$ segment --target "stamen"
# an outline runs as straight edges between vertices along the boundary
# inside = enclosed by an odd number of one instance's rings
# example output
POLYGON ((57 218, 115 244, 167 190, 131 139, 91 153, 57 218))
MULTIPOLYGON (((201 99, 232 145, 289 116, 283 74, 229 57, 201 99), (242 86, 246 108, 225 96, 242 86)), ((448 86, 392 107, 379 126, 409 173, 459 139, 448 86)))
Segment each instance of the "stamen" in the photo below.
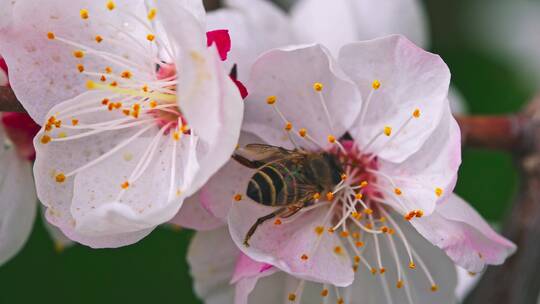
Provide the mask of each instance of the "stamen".
POLYGON ((107 9, 111 11, 115 9, 116 5, 115 5, 114 1, 108 1, 106 5, 107 9))
POLYGON ((80 12, 80 17, 85 20, 89 18, 89 11, 86 9, 81 9, 80 12))

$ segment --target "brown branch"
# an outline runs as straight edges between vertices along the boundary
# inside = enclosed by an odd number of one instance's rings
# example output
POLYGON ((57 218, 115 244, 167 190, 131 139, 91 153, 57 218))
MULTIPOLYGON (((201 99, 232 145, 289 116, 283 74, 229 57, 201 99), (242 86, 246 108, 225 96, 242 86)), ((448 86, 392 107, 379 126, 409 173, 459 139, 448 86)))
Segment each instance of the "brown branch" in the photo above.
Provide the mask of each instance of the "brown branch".
POLYGON ((524 140, 523 136, 527 125, 527 119, 520 115, 507 115, 503 116, 460 116, 456 117, 462 132, 462 139, 465 146, 471 147, 501 150, 513 152, 521 150, 524 144, 524 140))
POLYGON ((14 93, 10 87, 0 87, 0 112, 25 112, 24 108, 22 106, 18 101, 14 93))

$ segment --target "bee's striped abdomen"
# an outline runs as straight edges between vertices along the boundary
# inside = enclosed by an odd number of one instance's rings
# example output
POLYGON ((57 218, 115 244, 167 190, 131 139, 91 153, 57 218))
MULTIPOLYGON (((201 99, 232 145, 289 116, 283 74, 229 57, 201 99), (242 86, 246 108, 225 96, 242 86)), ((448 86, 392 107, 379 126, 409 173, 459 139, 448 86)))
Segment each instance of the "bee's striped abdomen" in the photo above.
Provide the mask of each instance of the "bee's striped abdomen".
POLYGON ((289 191, 295 191, 295 189, 290 189, 292 184, 288 181, 294 181, 294 176, 292 176, 286 166, 279 163, 275 163, 263 167, 253 175, 248 185, 247 192, 247 196, 259 203, 269 206, 276 206, 288 204, 290 199, 289 191))

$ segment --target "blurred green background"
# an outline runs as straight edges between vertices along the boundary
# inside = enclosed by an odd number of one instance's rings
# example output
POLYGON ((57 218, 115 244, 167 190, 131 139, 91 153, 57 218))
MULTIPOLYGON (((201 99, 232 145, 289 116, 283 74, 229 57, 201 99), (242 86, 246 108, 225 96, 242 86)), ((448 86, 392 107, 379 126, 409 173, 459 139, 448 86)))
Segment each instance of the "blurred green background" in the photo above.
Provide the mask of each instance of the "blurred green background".
MULTIPOLYGON (((187 265, 185 259, 188 244, 192 233, 188 231, 175 231, 165 228, 158 229, 142 241, 134 245, 114 250, 93 250, 79 245, 58 253, 39 219, 29 241, 20 254, 0 269, 0 303, 168 303, 199 303, 193 293, 187 265)), ((534 95, 534 88, 529 87, 518 78, 518 71, 506 59, 484 50, 470 41, 468 25, 464 22, 471 0, 447 1, 430 0, 425 2, 431 27, 432 51, 441 55, 452 71, 454 84, 465 97, 470 112, 474 114, 493 114, 517 111, 534 95)), ((465 149, 457 192, 473 205, 490 221, 497 222, 502 218, 517 187, 517 175, 510 156, 505 153, 465 149)))

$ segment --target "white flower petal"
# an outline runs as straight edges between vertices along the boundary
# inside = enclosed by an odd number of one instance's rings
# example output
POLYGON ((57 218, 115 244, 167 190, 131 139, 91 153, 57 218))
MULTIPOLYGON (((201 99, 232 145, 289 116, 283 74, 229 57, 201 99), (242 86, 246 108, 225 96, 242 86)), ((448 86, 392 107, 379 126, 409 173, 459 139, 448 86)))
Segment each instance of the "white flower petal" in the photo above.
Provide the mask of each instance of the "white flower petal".
MULTIPOLYGON (((56 104, 84 92, 86 76, 77 71, 77 64, 83 63, 87 71, 103 72, 107 65, 118 71, 126 68, 87 53, 83 61, 74 58, 72 52, 79 48, 54 40, 46 39, 49 31, 59 37, 115 54, 134 61, 141 61, 141 54, 134 51, 138 48, 130 37, 118 30, 133 34, 139 32, 141 26, 131 18, 116 11, 109 11, 105 6, 105 1, 76 0, 72 1, 52 0, 37 6, 32 0, 13 1, 13 21, 0 30, 0 53, 5 59, 10 69, 10 84, 18 98, 35 121, 41 124, 44 120, 46 113, 56 104), (80 16, 80 9, 87 9, 90 17, 83 21, 80 16), (103 36, 104 41, 98 44, 93 38, 97 35, 103 36)), ((142 13, 144 1, 136 0, 116 0, 118 7, 136 14, 142 13)), ((146 38, 141 35, 141 42, 146 38)), ((150 73, 152 68, 148 66, 150 73)))
POLYGON ((275 106, 282 112, 286 120, 292 124, 291 136, 302 146, 314 147, 309 140, 299 138, 295 131, 305 128, 310 136, 321 145, 327 146, 328 135, 332 135, 338 138, 344 134, 352 124, 359 113, 362 101, 359 93, 353 83, 346 77, 325 48, 319 45, 309 45, 269 51, 260 57, 254 65, 249 85, 250 95, 246 103, 246 118, 243 129, 259 135, 269 144, 291 148, 291 144, 284 129, 286 124, 267 102, 268 96, 276 96, 275 106), (314 90, 314 83, 321 83, 322 91, 318 92, 314 90))
POLYGON ((14 148, 5 148, 4 134, 0 126, 0 265, 12 258, 24 245, 29 237, 35 220, 37 199, 34 189, 30 163, 18 157, 14 148))
POLYGON ((407 37, 419 45, 426 47, 428 39, 427 32, 426 17, 420 1, 414 0, 381 1, 359 0, 329 1, 321 0, 303 0, 297 2, 291 13, 294 26, 302 42, 311 43, 315 42, 321 43, 329 48, 336 55, 340 47, 347 43, 355 41, 372 39, 391 34, 401 34, 407 37))
POLYGON ((196 233, 191 242, 189 247, 187 259, 191 269, 190 272, 194 281, 194 288, 197 295, 204 300, 204 304, 220 304, 233 303, 234 295, 234 289, 230 282, 234 272, 236 261, 240 253, 238 249, 229 236, 227 229, 215 229, 217 230, 196 233), (215 249, 219 243, 219 250, 215 249))
POLYGON ((46 230, 54 243, 55 249, 61 251, 74 245, 75 243, 70 239, 57 227, 49 223, 46 218, 46 209, 42 204, 40 208, 43 220, 43 223, 46 230))
POLYGON ((225 220, 213 216, 209 211, 205 210, 200 202, 200 193, 196 193, 185 200, 182 207, 176 215, 170 222, 178 226, 196 230, 199 231, 206 231, 215 229, 226 224, 225 220))
POLYGON ((438 126, 424 144, 421 149, 402 162, 397 164, 380 159, 378 169, 385 177, 380 178, 380 183, 387 193, 386 197, 393 202, 392 205, 404 215, 411 211, 420 209, 427 215, 431 214, 435 209, 437 203, 445 200, 453 191, 457 178, 458 169, 461 163, 461 136, 459 126, 450 113, 450 108, 446 104, 446 110, 438 126), (394 192, 397 187, 402 193, 398 196, 394 192))
POLYGON ((290 44, 295 41, 293 35, 291 26, 287 17, 282 11, 269 1, 261 0, 229 0, 225 2, 225 8, 220 9, 208 13, 207 20, 207 30, 228 29, 231 37, 232 44, 232 48, 228 58, 229 63, 238 65, 238 78, 242 81, 247 81, 249 76, 249 72, 257 57, 264 52, 273 48, 290 44))
POLYGON ((335 254, 334 249, 343 245, 337 235, 324 233, 320 236, 316 231, 315 227, 323 225, 324 218, 328 210, 324 207, 297 214, 289 219, 283 219, 281 224, 276 225, 272 219, 259 226, 249 242, 249 247, 243 244, 247 232, 257 219, 272 213, 276 209, 267 207, 246 199, 234 203, 229 213, 228 223, 230 232, 233 240, 244 254, 256 261, 272 265, 298 278, 320 282, 326 282, 340 286, 347 286, 353 281, 353 274, 350 263, 350 258, 345 250, 335 254), (301 257, 306 255, 307 259, 301 257))
MULTIPOLYGON (((373 276, 371 272, 360 265, 355 281, 351 287, 351 304, 377 304, 385 302, 386 298, 383 285, 386 282, 393 303, 408 303, 405 288, 409 288, 413 303, 423 304, 442 303, 455 303, 455 289, 457 282, 456 270, 452 262, 442 251, 425 240, 410 225, 399 218, 397 221, 411 245, 425 264, 438 288, 436 292, 431 291, 431 283, 426 276, 417 258, 415 261, 416 269, 412 270, 408 268, 409 263, 408 256, 402 242, 399 239, 398 234, 394 234, 394 240, 403 275, 404 285, 400 290, 396 287, 398 279, 396 263, 387 234, 378 237, 381 246, 382 264, 386 271, 383 276, 379 275, 373 276)), ((371 242, 362 255, 373 265, 376 260, 376 252, 371 242)), ((371 235, 367 241, 373 241, 371 235)))
MULTIPOLYGON (((74 240, 94 247, 115 246, 114 241, 125 244, 136 241, 150 232, 154 227, 171 219, 179 211, 183 199, 184 187, 189 187, 190 183, 197 171, 189 168, 194 166, 190 155, 195 154, 196 141, 193 136, 184 136, 176 144, 176 152, 171 135, 163 135, 153 120, 143 116, 139 119, 129 118, 117 111, 107 111, 106 106, 103 111, 94 111, 77 115, 78 123, 77 127, 69 127, 71 116, 65 117, 62 131, 55 129, 47 134, 53 140, 45 144, 41 142, 45 135, 43 128, 34 141, 37 154, 34 170, 38 194, 42 203, 48 207, 47 218, 67 235, 74 240), (124 124, 139 124, 128 128, 104 131, 79 138, 76 137, 93 131, 82 128, 91 124, 108 122, 124 118, 124 124), (60 174, 65 174, 65 182, 57 182, 56 177, 60 174), (174 169, 175 180, 171 180, 172 173, 174 169), (172 167, 173 156, 175 160, 175 168, 172 167), (129 180, 127 187, 121 186, 129 180)), ((92 91, 60 104, 51 110, 51 114, 57 114, 58 119, 71 107, 88 105, 90 109, 107 96, 107 92, 92 91)))
POLYGON ((366 152, 374 152, 378 157, 398 163, 404 160, 419 149, 437 126, 445 109, 450 78, 450 73, 446 65, 439 56, 427 52, 419 48, 402 36, 390 36, 382 38, 363 42, 352 43, 341 48, 339 62, 346 73, 353 79, 360 89, 366 107, 363 114, 356 123, 355 127, 350 130, 353 137, 363 148, 376 136, 381 134, 386 126, 393 128, 393 136, 381 136, 366 152), (412 119, 413 113, 417 108, 420 112, 420 118, 412 119), (376 79, 380 83, 380 87, 376 90, 371 87, 376 79))
POLYGON ((515 252, 516 247, 513 243, 496 233, 481 217, 476 211, 463 200, 456 195, 453 194, 449 196, 448 200, 439 204, 435 212, 430 216, 411 221, 417 230, 428 240, 445 251, 450 258, 458 265, 472 272, 479 272, 483 270, 486 265, 499 265, 503 263, 507 257, 515 252))

